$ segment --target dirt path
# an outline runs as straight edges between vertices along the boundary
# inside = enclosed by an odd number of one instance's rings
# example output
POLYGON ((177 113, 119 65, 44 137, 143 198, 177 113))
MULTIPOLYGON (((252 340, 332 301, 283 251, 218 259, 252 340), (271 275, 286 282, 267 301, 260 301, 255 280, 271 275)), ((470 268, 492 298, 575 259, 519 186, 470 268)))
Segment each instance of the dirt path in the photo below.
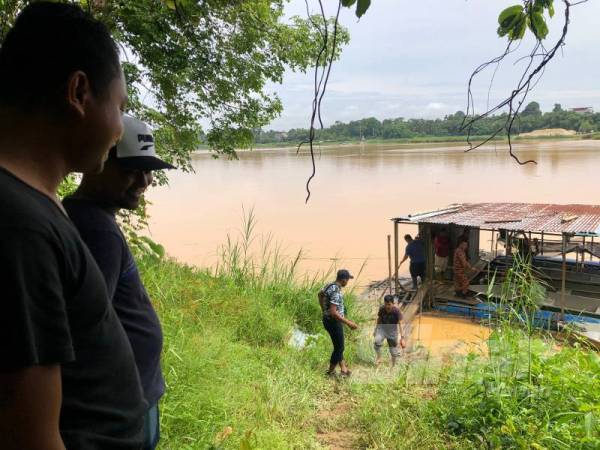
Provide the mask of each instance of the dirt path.
POLYGON ((332 392, 317 414, 317 439, 322 446, 331 450, 350 450, 358 448, 356 444, 358 436, 355 431, 348 427, 349 419, 352 409, 356 406, 352 400, 342 391, 345 391, 344 387, 337 385, 340 382, 332 381, 332 392))
MULTIPOLYGON (((359 432, 352 425, 352 416, 359 405, 358 400, 352 397, 350 387, 351 383, 370 383, 393 379, 395 371, 385 365, 381 367, 375 367, 370 355, 359 355, 359 361, 355 362, 351 368, 353 373, 350 379, 346 379, 338 377, 331 380, 331 390, 327 392, 325 397, 317 414, 317 439, 322 446, 330 450, 352 450, 360 448, 359 443, 359 432)), ((381 290, 375 289, 364 292, 355 308, 360 309, 359 314, 364 317, 372 317, 373 321, 368 321, 360 324, 359 348, 371 350, 372 340, 371 334, 375 323, 376 314, 382 297, 381 290)))

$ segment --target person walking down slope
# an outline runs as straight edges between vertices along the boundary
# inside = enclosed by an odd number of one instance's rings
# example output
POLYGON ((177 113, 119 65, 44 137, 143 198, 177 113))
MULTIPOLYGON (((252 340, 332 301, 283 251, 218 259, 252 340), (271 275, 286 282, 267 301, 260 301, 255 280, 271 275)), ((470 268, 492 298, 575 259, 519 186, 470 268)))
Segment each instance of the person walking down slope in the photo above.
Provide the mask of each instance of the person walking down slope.
POLYGON ((405 343, 401 321, 402 321, 402 314, 397 306, 394 305, 394 296, 389 294, 384 297, 384 304, 379 308, 377 322, 373 335, 374 339, 374 348, 377 356, 375 365, 379 365, 381 361, 381 350, 384 340, 387 340, 391 359, 392 366, 394 367, 400 354, 398 346, 405 348, 405 343))
POLYGON ((342 269, 337 272, 336 281, 327 285, 319 292, 319 300, 323 314, 323 324, 331 338, 333 346, 333 351, 331 355, 329 368, 327 374, 331 376, 335 374, 337 365, 339 365, 342 376, 349 376, 351 373, 344 360, 344 324, 353 330, 358 327, 355 323, 345 317, 345 309, 342 288, 346 286, 353 277, 348 270, 342 269))
POLYGON ((410 234, 406 234, 404 238, 407 243, 404 256, 399 265, 400 266, 408 259, 410 258, 410 264, 409 269, 412 280, 413 288, 416 290, 418 286, 418 277, 423 281, 425 277, 425 272, 426 264, 424 244, 418 236, 414 239, 412 238, 410 234))

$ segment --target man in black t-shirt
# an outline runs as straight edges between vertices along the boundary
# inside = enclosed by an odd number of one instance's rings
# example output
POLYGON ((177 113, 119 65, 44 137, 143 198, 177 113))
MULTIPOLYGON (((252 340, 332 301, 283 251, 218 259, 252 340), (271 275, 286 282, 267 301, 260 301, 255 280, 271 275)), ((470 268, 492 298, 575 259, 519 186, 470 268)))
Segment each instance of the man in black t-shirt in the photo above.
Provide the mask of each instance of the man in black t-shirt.
POLYGON ((0 287, 0 447, 5 450, 139 449, 145 404, 131 346, 110 302, 101 272, 57 198, 57 188, 69 172, 92 172, 101 170, 108 151, 121 137, 123 130, 121 111, 126 101, 126 91, 116 46, 105 27, 76 6, 49 2, 35 2, 24 8, 0 46, 0 287))
POLYGON ((109 294, 117 314, 130 340, 141 380, 145 398, 149 406, 146 416, 144 431, 144 449, 155 449, 159 437, 158 402, 165 388, 160 365, 162 335, 160 323, 140 278, 136 264, 115 217, 120 209, 134 210, 139 206, 142 195, 152 181, 152 170, 174 168, 169 164, 159 159, 154 150, 153 137, 145 123, 129 116, 123 116, 125 130, 122 140, 111 150, 102 174, 85 174, 77 191, 63 202, 64 206, 96 260, 105 278, 109 294))

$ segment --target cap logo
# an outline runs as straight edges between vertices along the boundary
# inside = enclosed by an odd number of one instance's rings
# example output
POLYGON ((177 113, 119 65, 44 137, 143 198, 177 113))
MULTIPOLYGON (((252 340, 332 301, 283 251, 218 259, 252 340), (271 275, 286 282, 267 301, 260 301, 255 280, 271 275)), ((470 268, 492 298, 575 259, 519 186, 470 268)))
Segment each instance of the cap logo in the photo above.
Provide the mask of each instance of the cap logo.
POLYGON ((153 137, 152 135, 148 134, 138 134, 138 142, 154 142, 153 137))
POLYGON ((140 151, 146 151, 152 148, 154 140, 153 141, 153 136, 148 134, 137 134, 138 142, 150 143, 146 145, 145 145, 140 148, 140 151))

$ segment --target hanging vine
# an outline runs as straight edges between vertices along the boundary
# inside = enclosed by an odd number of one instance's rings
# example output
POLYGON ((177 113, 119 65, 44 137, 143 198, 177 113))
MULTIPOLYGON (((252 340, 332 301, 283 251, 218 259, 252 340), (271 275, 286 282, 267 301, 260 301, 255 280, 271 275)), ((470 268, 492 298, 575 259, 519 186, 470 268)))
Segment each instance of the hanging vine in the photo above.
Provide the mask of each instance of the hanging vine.
POLYGON ((524 0, 522 4, 512 6, 505 9, 500 13, 498 20, 499 24, 498 33, 500 37, 508 36, 508 44, 502 54, 482 64, 475 69, 470 77, 468 84, 467 103, 467 111, 462 123, 462 129, 467 131, 468 153, 484 145, 504 131, 507 136, 510 156, 520 165, 531 164, 537 164, 535 160, 527 160, 523 161, 514 153, 512 139, 513 126, 518 119, 522 108, 531 91, 543 75, 547 65, 564 45, 569 28, 571 15, 571 8, 589 0, 574 2, 567 0, 561 0, 564 5, 564 21, 561 34, 551 47, 547 47, 544 43, 549 31, 546 19, 546 13, 550 19, 555 15, 554 0, 524 0), (476 116, 472 89, 473 81, 479 74, 491 67, 498 68, 499 64, 505 60, 507 56, 517 50, 528 29, 535 36, 535 43, 529 54, 519 60, 527 61, 516 86, 507 97, 483 113, 476 116), (474 124, 480 120, 490 116, 497 112, 508 108, 506 120, 503 125, 483 141, 474 145, 471 140, 471 133, 474 124))

